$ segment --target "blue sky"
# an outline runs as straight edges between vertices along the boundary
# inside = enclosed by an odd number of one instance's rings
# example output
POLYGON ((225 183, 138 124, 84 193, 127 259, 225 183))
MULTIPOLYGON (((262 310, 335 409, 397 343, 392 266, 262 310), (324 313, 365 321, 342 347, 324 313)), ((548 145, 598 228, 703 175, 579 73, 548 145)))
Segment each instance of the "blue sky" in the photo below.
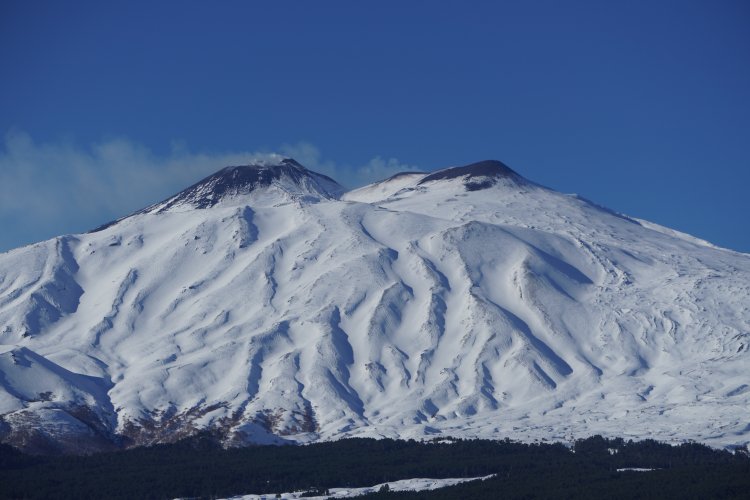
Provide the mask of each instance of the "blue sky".
POLYGON ((353 2, 56 2, 4 0, 0 8, 0 251, 63 233, 82 231, 169 195, 214 170, 263 152, 280 151, 353 187, 403 169, 432 169, 490 158, 499 159, 532 180, 564 192, 575 192, 615 210, 672 227, 736 250, 750 252, 750 7, 748 1, 683 1, 353 2))

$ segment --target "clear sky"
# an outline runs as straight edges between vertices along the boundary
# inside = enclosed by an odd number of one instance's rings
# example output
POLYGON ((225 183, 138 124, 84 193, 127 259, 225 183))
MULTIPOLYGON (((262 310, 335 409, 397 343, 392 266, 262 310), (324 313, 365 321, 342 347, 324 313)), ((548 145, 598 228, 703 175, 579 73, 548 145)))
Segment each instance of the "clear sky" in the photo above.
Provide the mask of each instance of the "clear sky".
POLYGON ((750 252, 750 3, 746 0, 553 1, 475 2, 424 1, 108 2, 2 0, 0 8, 0 251, 60 234, 82 231, 167 196, 230 162, 242 161, 259 152, 280 151, 353 187, 405 168, 429 170, 491 158, 502 160, 527 178, 564 192, 575 192, 617 211, 663 224, 739 251, 750 252))

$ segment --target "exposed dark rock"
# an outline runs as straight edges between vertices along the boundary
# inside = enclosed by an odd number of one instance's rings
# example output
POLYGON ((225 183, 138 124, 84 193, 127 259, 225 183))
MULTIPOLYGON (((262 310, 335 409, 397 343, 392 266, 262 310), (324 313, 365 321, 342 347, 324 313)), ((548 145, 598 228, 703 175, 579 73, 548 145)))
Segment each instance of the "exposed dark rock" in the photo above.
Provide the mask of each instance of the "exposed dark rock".
POLYGON ((162 203, 158 211, 164 211, 176 205, 188 204, 195 208, 210 208, 229 196, 248 194, 258 189, 269 187, 276 181, 285 180, 311 194, 332 198, 336 197, 337 191, 341 191, 340 186, 332 179, 324 175, 309 171, 293 159, 283 159, 278 164, 270 165, 259 165, 233 166, 227 167, 205 178, 162 203))
POLYGON ((474 191, 491 187, 498 179, 507 178, 517 181, 523 178, 500 161, 492 160, 486 160, 480 162, 474 163, 464 166, 447 168, 433 173, 425 177, 419 181, 418 185, 423 185, 430 182, 460 178, 463 178, 467 190, 474 191), (476 178, 482 179, 474 182, 470 180, 476 178))

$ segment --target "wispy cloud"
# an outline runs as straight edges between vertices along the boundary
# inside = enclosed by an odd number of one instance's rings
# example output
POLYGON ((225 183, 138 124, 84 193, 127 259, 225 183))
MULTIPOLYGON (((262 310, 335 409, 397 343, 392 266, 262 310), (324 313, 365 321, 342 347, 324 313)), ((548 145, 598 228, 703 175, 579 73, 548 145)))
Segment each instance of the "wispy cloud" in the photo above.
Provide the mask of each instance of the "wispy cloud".
POLYGON ((420 170, 415 166, 404 163, 395 158, 384 158, 376 156, 363 165, 355 165, 339 164, 329 159, 324 159, 319 149, 310 143, 303 142, 292 145, 286 144, 280 148, 281 154, 294 158, 309 169, 328 175, 347 187, 353 188, 381 180, 403 171, 420 170))
MULTIPOLYGON (((127 139, 107 140, 83 147, 69 142, 37 143, 26 133, 15 131, 6 134, 0 154, 0 251, 60 234, 83 231, 102 223, 129 213, 166 197, 224 166, 246 164, 259 159, 267 159, 274 154, 264 151, 201 153, 193 152, 185 144, 175 144, 167 155, 158 155, 148 148, 127 139)), ((374 158, 363 165, 344 165, 323 157, 319 149, 309 143, 285 144, 279 148, 280 155, 293 157, 308 168, 329 175, 348 187, 355 187, 387 177, 399 171, 416 169, 395 159, 374 158)))

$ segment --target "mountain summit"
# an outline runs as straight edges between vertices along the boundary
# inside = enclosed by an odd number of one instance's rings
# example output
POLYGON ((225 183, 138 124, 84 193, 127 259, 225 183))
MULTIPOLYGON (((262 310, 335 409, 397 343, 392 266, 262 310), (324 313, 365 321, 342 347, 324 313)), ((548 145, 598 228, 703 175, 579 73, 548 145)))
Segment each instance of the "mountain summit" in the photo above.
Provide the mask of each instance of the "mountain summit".
POLYGON ((719 249, 688 235, 606 210, 578 197, 561 194, 528 181, 500 162, 483 162, 426 173, 406 173, 338 196, 339 184, 288 159, 225 169, 164 201, 92 233, 63 236, 0 254, 0 441, 36 452, 83 452, 175 441, 206 429, 226 446, 335 439, 348 436, 430 438, 442 436, 564 440, 596 434, 677 441, 692 439, 718 446, 748 443, 750 336, 750 255, 719 249))
POLYGON ((331 178, 307 169, 291 158, 285 158, 278 161, 266 161, 243 166, 231 166, 224 168, 169 198, 145 210, 150 213, 166 211, 180 207, 203 209, 212 207, 226 200, 246 196, 259 191, 272 189, 285 194, 295 196, 311 196, 323 198, 337 198, 345 189, 331 178))
POLYGON ((401 197, 410 196, 417 192, 431 191, 437 189, 441 190, 478 191, 498 186, 504 186, 513 190, 517 188, 524 189, 535 185, 527 180, 500 161, 494 160, 486 160, 467 165, 441 169, 430 173, 418 172, 401 172, 379 182, 353 190, 345 194, 342 199, 346 200, 372 203, 395 197, 401 197))
POLYGON ((247 165, 225 167, 172 196, 164 200, 124 217, 95 228, 90 232, 97 232, 137 215, 212 208, 218 205, 257 204, 274 204, 303 199, 310 201, 325 199, 337 199, 346 189, 329 177, 307 169, 292 158, 272 158, 265 160, 260 160, 247 165))
POLYGON ((460 178, 463 179, 469 190, 476 190, 491 186, 499 179, 506 179, 519 180, 523 178, 502 162, 495 160, 486 160, 464 166, 447 168, 431 173, 420 180, 418 184, 424 184, 430 182, 460 178))

